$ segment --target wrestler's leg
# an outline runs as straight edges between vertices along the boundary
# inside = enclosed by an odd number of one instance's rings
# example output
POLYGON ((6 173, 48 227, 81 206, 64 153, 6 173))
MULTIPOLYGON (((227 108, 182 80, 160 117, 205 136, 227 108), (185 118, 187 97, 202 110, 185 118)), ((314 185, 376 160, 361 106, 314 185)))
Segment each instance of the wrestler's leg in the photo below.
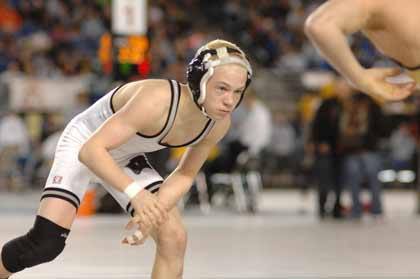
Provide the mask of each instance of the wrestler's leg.
POLYGON ((0 278, 7 278, 13 273, 18 272, 26 268, 49 262, 56 258, 63 250, 72 224, 76 215, 76 208, 70 202, 57 198, 50 198, 42 199, 34 225, 28 233, 12 240, 4 244, 1 254, 0 271, 0 278))
POLYGON ((161 226, 158 231, 153 231, 152 236, 156 244, 156 249, 155 260, 152 273, 152 279, 178 279, 182 278, 184 264, 184 260, 187 242, 187 234, 179 212, 177 208, 173 208, 169 214, 168 221, 161 226))

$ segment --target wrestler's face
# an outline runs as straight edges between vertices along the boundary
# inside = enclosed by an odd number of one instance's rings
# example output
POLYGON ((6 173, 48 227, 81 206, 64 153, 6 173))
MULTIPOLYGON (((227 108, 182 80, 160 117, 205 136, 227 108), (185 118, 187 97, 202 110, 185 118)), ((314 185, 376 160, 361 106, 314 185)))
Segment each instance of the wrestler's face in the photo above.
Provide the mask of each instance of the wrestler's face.
POLYGON ((212 119, 219 120, 224 118, 230 115, 240 100, 246 85, 247 77, 247 70, 242 66, 238 64, 228 64, 215 67, 214 73, 207 83, 206 97, 203 105, 207 113, 212 119))

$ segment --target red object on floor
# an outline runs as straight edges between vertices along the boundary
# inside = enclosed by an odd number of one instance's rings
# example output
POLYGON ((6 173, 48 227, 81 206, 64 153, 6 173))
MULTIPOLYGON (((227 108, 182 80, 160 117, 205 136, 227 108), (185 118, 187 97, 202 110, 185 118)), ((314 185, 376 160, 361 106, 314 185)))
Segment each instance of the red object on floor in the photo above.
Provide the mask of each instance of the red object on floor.
POLYGON ((95 198, 96 192, 95 194, 95 189, 91 189, 87 190, 80 206, 78 210, 77 216, 80 217, 84 217, 94 215, 96 211, 95 202, 95 198))

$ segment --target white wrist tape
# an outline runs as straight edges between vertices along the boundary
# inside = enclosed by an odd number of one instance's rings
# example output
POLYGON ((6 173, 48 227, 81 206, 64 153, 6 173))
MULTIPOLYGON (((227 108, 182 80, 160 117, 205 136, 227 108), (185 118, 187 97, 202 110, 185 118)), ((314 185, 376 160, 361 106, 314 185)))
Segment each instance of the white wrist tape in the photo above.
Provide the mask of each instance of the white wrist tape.
POLYGON ((136 243, 136 242, 141 240, 143 237, 143 235, 141 231, 140 230, 136 230, 136 232, 132 235, 126 237, 127 242, 131 245, 136 243))
POLYGON ((143 187, 142 187, 135 181, 134 181, 128 185, 124 190, 124 193, 128 196, 130 200, 134 198, 142 189, 143 191, 143 187))

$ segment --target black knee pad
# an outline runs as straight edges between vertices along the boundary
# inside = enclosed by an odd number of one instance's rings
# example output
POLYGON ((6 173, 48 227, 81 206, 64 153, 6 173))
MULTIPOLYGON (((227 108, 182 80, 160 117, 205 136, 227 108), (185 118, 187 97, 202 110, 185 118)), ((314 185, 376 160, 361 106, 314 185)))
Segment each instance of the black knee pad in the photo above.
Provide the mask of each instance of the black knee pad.
POLYGON ((4 245, 1 254, 3 265, 9 272, 13 273, 18 272, 26 268, 51 261, 57 257, 64 249, 66 239, 70 231, 41 216, 37 216, 33 228, 25 235, 12 240, 4 245))

